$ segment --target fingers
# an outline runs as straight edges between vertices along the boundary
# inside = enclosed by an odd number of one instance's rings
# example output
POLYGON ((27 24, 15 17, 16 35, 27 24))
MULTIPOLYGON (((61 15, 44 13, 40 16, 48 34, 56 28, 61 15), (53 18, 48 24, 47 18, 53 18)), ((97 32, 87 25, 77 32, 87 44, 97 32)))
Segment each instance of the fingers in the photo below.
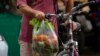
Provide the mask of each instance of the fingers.
POLYGON ((44 19, 45 17, 45 16, 44 12, 38 11, 37 11, 35 15, 35 19, 36 18, 40 20, 44 19))

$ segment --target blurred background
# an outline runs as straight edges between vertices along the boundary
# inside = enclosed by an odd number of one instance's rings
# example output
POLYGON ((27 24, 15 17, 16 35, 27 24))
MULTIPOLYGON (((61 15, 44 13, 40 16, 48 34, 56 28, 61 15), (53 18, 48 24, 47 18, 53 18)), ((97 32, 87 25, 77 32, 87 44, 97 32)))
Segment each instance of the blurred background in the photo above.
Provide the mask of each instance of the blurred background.
MULTIPOLYGON (((100 35, 99 37, 100 33, 99 34, 100 30, 100 19, 99 21, 100 17, 100 6, 97 7, 96 5, 90 5, 92 6, 87 6, 81 9, 81 11, 83 11, 82 13, 76 14, 72 16, 77 19, 80 18, 84 18, 85 16, 86 21, 83 23, 87 23, 88 24, 83 24, 81 23, 83 27, 82 29, 83 31, 82 35, 83 33, 81 40, 82 40, 80 44, 81 46, 80 45, 80 50, 82 50, 81 53, 82 56, 100 56, 99 54, 100 48, 100 35), (87 20, 89 22, 86 22, 87 20), (86 27, 88 28, 85 28, 86 27)), ((8 45, 8 56, 19 56, 19 50, 18 37, 20 29, 21 19, 21 13, 16 7, 16 0, 0 0, 0 34, 3 35, 8 45)), ((61 0, 58 0, 59 12, 65 12, 65 7, 61 0)), ((73 5, 77 6, 76 5, 90 1, 91 0, 75 0, 74 2, 75 4, 73 5)), ((80 20, 79 21, 80 23, 80 20)))
POLYGON ((8 56, 20 56, 19 53, 19 49, 18 38, 20 27, 21 21, 20 23, 21 19, 21 16, 18 14, 20 14, 16 8, 16 0, 0 0, 0 34, 3 35, 8 45, 8 56))

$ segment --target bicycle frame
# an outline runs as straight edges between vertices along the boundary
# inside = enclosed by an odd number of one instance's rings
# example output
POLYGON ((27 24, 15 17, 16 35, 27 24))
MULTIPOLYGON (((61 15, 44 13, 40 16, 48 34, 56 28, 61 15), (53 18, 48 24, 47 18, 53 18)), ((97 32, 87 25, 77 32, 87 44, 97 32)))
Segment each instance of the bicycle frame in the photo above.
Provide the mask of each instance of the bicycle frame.
POLYGON ((69 38, 68 42, 64 43, 66 44, 62 43, 64 49, 63 52, 61 52, 57 55, 59 56, 63 55, 74 56, 79 56, 78 51, 78 42, 76 41, 74 41, 73 36, 73 29, 72 31, 73 25, 72 26, 73 23, 72 18, 72 14, 70 14, 67 20, 67 21, 69 24, 69 30, 68 34, 70 39, 69 38), (66 52, 65 54, 62 53, 66 52))
POLYGON ((60 16, 65 18, 69 18, 67 19, 66 20, 64 23, 66 26, 66 22, 70 23, 69 24, 69 30, 68 35, 69 33, 69 38, 70 38, 65 44, 62 42, 63 47, 64 47, 63 51, 60 52, 60 54, 59 52, 57 56, 79 56, 78 49, 78 42, 76 41, 74 41, 73 36, 73 29, 72 31, 73 26, 72 23, 73 25, 72 16, 72 15, 78 12, 78 10, 88 5, 94 4, 96 2, 92 1, 86 3, 80 4, 77 6, 72 8, 71 12, 66 14, 57 14, 59 15, 53 14, 49 14, 46 16, 54 16, 59 17, 60 16))

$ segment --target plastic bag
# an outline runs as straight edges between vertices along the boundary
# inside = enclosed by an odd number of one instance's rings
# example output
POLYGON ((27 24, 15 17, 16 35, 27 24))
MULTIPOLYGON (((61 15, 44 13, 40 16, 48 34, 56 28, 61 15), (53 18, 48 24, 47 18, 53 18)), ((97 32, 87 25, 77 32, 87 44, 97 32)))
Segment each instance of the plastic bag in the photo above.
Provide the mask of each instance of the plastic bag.
MULTIPOLYGON (((52 23, 46 20, 44 20, 40 22, 37 21, 38 23, 35 23, 33 31, 33 32, 32 36, 33 34, 32 39, 32 45, 34 52, 38 53, 39 56, 52 56, 56 55, 56 54, 58 50, 58 41, 57 36, 54 31, 54 27, 53 27, 52 23)), ((35 22, 36 22, 36 20, 34 20, 35 22)))

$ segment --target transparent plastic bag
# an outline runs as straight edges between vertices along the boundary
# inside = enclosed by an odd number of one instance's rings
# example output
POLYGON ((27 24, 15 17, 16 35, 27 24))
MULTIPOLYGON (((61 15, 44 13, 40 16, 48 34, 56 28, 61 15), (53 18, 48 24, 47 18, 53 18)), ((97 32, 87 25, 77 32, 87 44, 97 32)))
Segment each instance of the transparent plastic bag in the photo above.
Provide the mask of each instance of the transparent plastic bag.
POLYGON ((56 55, 56 54, 58 50, 58 39, 56 34, 55 34, 53 25, 51 24, 52 23, 46 20, 42 20, 44 21, 41 21, 41 23, 38 23, 39 26, 36 25, 38 24, 34 25, 33 33, 32 36, 33 34, 32 39, 32 45, 34 52, 38 53, 39 56, 52 56, 56 55))

